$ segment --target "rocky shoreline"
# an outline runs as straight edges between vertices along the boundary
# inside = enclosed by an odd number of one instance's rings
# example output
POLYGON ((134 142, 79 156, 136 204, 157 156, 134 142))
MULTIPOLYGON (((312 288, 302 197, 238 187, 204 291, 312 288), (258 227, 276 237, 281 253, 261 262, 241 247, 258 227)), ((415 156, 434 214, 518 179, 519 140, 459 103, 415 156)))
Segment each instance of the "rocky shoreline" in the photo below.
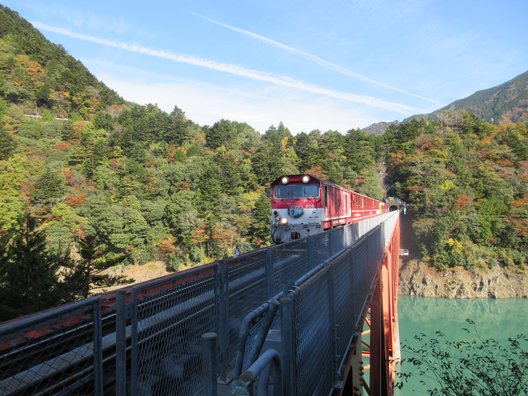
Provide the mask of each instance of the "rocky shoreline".
POLYGON ((401 263, 399 289, 400 294, 405 295, 427 297, 454 298, 466 299, 471 298, 528 298, 528 272, 515 268, 510 267, 478 268, 470 271, 462 268, 451 268, 444 271, 439 271, 416 260, 401 263))

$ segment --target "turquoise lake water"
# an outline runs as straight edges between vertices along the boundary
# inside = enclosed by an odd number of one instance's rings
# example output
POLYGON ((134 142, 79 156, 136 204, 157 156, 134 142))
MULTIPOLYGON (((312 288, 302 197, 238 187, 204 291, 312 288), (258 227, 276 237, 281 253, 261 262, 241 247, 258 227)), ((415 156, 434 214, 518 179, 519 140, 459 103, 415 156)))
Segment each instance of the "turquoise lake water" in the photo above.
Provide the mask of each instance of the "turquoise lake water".
MULTIPOLYGON (((399 296, 399 315, 400 337, 402 344, 413 342, 413 335, 420 333, 424 333, 430 337, 434 337, 435 331, 440 330, 454 340, 459 339, 468 340, 468 336, 461 328, 468 328, 467 318, 476 322, 476 328, 481 338, 493 338, 500 342, 520 333, 528 334, 528 299, 512 299, 491 300, 484 299, 460 300, 399 296)), ((408 382, 397 395, 427 395, 417 378, 411 382, 408 382)), ((405 365, 400 369, 412 371, 412 366, 405 365)), ((405 359, 405 352, 403 348, 401 357, 405 359)))

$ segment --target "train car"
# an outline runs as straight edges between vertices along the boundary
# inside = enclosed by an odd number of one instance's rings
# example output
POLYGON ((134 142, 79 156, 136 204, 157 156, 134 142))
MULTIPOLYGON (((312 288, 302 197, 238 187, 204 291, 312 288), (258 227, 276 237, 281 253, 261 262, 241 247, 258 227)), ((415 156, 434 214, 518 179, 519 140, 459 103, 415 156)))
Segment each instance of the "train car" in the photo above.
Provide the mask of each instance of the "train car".
POLYGON ((271 184, 272 219, 271 226, 271 232, 272 240, 276 243, 281 243, 305 237, 334 227, 359 221, 368 217, 375 216, 387 211, 387 206, 384 202, 359 194, 327 181, 322 180, 307 174, 289 175, 280 177, 271 184))

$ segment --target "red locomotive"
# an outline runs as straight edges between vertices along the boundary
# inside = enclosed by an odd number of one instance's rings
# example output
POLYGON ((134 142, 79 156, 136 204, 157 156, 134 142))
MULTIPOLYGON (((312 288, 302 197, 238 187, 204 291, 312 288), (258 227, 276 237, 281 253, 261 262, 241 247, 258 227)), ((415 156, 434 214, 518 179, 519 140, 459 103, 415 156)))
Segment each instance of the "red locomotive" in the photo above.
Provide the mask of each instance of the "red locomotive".
POLYGON ((280 177, 271 184, 272 215, 271 232, 272 238, 275 243, 282 243, 308 236, 337 226, 355 222, 363 219, 381 214, 387 210, 387 205, 383 202, 348 190, 335 184, 305 174, 303 175, 289 175, 280 177))

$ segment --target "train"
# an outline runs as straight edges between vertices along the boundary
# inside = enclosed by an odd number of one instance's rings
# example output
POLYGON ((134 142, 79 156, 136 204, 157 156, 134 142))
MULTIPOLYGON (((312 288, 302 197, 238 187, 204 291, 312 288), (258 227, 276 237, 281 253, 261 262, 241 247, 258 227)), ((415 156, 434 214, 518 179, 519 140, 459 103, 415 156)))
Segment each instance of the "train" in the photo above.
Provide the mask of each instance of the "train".
POLYGON ((336 184, 318 178, 308 174, 283 175, 271 183, 270 190, 272 208, 271 237, 274 243, 279 244, 302 238, 332 228, 355 222, 384 213, 389 209, 388 205, 384 202, 346 189, 336 184))

